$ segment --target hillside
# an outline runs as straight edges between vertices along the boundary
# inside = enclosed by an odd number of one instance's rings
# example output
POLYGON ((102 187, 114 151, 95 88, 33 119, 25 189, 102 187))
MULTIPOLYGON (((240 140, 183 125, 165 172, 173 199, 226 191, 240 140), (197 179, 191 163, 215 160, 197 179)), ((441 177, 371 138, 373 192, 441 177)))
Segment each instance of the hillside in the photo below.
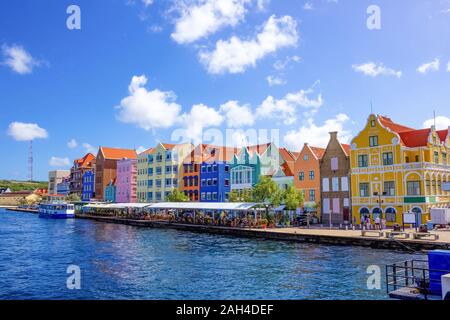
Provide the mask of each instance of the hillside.
POLYGON ((40 181, 35 181, 31 182, 27 181, 4 180, 0 180, 0 188, 3 187, 10 188, 12 192, 16 191, 27 190, 34 190, 40 188, 42 188, 47 189, 48 185, 48 182, 40 181))

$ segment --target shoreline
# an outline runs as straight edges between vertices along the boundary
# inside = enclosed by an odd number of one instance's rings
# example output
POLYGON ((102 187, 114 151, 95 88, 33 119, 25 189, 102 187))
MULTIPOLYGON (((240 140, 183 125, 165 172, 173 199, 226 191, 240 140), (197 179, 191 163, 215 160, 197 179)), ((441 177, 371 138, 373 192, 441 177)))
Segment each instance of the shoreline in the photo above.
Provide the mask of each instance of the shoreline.
POLYGON ((437 249, 442 249, 446 250, 450 249, 450 243, 439 241, 391 239, 344 235, 343 230, 338 232, 331 232, 334 230, 304 229, 297 228, 275 229, 263 229, 237 228, 217 226, 197 225, 174 223, 159 221, 136 220, 86 215, 81 215, 77 214, 76 218, 106 223, 123 224, 137 227, 173 229, 183 231, 214 234, 238 237, 283 241, 330 245, 353 246, 369 247, 376 249, 381 249, 422 252, 437 249))

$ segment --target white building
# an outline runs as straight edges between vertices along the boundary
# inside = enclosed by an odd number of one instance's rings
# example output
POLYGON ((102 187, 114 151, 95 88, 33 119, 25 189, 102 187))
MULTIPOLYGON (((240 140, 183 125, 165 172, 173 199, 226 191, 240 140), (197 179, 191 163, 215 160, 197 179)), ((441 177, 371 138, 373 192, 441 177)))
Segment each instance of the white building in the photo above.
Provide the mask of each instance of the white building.
POLYGON ((57 194, 57 186, 58 184, 63 182, 63 179, 68 177, 69 175, 70 177, 70 171, 68 170, 54 170, 49 172, 48 193, 49 195, 53 195, 57 194))

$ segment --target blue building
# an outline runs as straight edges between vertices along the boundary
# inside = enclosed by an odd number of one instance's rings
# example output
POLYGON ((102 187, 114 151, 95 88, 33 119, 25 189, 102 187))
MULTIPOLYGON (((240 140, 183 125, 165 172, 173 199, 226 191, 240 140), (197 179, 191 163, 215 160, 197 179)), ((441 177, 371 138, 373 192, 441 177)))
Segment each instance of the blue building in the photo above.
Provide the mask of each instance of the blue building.
POLYGON ((105 187, 105 193, 104 200, 107 202, 115 203, 116 201, 116 183, 115 179, 113 180, 111 180, 109 184, 105 187))
POLYGON ((219 161, 215 161, 213 162, 203 162, 201 166, 200 173, 200 202, 228 202, 231 188, 230 175, 230 166, 227 162, 219 161))
POLYGON ((95 197, 95 175, 93 171, 87 171, 83 174, 82 179, 82 191, 81 200, 87 202, 88 202, 95 197))
POLYGON ((65 196, 69 195, 70 191, 70 181, 69 177, 65 177, 67 178, 63 178, 63 180, 59 183, 57 185, 57 189, 56 191, 58 195, 61 195, 65 196))

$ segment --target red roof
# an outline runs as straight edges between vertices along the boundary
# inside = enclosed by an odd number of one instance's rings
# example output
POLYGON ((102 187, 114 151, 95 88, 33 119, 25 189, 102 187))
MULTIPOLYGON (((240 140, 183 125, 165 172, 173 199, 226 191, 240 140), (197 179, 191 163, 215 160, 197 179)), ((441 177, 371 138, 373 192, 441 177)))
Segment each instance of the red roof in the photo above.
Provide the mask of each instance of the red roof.
POLYGON ((133 159, 137 159, 137 155, 136 150, 126 149, 121 149, 105 147, 100 147, 100 151, 104 154, 105 159, 115 159, 117 160, 125 158, 133 159))
POLYGON ((378 118, 381 124, 386 127, 397 133, 398 133, 409 131, 414 130, 416 129, 412 128, 393 122, 390 118, 383 116, 379 115, 378 118))
POLYGON ((293 172, 293 168, 291 168, 289 164, 287 163, 289 162, 284 162, 281 166, 282 169, 286 176, 294 176, 293 172))
POLYGON ((95 163, 96 157, 91 153, 87 153, 83 158, 77 159, 74 161, 74 165, 76 163, 78 168, 88 168, 92 167, 93 163, 95 163))
POLYGON ((350 145, 346 144, 341 144, 342 148, 343 146, 344 151, 348 157, 350 155, 351 147, 350 145))
POLYGON ((323 156, 325 152, 325 149, 324 148, 309 146, 318 159, 322 159, 323 156))
POLYGON ((279 151, 281 156, 284 161, 289 162, 295 161, 295 157, 292 152, 291 152, 285 148, 281 147, 283 148, 279 148, 279 151))
POLYGON ((177 144, 162 143, 161 143, 163 147, 167 150, 169 150, 173 149, 176 145, 177 144))
MULTIPOLYGON (((428 129, 415 130, 399 133, 400 136, 403 144, 408 147, 416 147, 427 146, 428 142, 428 138, 431 132, 431 128, 426 128, 428 129)), ((448 129, 444 130, 436 131, 439 137, 441 142, 445 142, 448 133, 448 129)))

